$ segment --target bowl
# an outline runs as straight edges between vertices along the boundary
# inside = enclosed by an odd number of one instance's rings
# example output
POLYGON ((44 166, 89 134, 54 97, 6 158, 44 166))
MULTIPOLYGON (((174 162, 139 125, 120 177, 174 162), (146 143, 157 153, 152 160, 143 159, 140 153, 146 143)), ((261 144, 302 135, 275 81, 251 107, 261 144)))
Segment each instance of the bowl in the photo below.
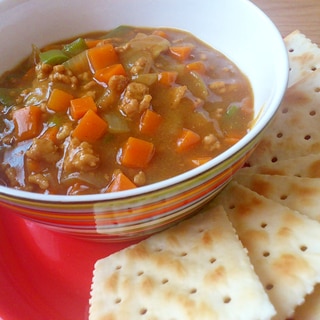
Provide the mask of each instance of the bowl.
POLYGON ((212 199, 230 180, 236 171, 241 168, 259 141, 266 127, 276 113, 286 89, 288 77, 288 59, 283 40, 276 27, 268 17, 248 0, 174 0, 141 0, 137 2, 129 0, 81 0, 67 1, 59 0, 42 2, 42 0, 5 0, 0 2, 0 42, 7 44, 1 47, 1 59, 0 74, 13 67, 29 54, 31 43, 40 46, 95 30, 110 30, 119 25, 126 25, 156 27, 164 26, 186 30, 224 54, 237 65, 248 78, 251 83, 254 95, 254 109, 255 119, 253 127, 240 141, 218 156, 201 166, 167 180, 131 190, 103 194, 70 196, 38 194, 0 186, 0 200, 1 210, 21 215, 50 229, 88 239, 100 241, 122 241, 142 238, 164 229, 193 214, 212 199))

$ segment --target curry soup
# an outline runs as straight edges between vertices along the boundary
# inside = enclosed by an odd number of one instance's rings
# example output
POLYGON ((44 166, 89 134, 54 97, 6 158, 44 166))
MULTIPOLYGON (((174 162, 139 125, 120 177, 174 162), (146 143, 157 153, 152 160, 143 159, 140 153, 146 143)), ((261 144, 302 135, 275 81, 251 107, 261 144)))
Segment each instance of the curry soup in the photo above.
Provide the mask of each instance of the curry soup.
POLYGON ((175 176, 202 164, 215 157, 237 142, 250 128, 253 116, 253 94, 249 81, 234 64, 223 55, 206 45, 189 33, 173 29, 152 29, 121 26, 109 32, 90 34, 40 49, 33 45, 31 56, 14 69, 5 73, 0 80, 0 96, 1 182, 10 187, 39 193, 76 195, 119 191, 154 183, 175 176))

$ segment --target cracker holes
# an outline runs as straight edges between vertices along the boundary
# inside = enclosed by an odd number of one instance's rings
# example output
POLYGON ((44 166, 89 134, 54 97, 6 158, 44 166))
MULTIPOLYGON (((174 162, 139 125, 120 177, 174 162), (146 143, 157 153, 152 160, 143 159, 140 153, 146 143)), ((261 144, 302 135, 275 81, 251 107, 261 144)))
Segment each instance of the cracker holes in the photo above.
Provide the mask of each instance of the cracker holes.
POLYGON ((147 314, 147 308, 141 308, 139 312, 140 315, 144 315, 147 314))
POLYGON ((120 304, 122 301, 123 300, 119 297, 115 299, 114 303, 116 304, 120 304))
POLYGON ((289 48, 288 51, 289 53, 293 53, 295 51, 294 48, 289 48))
POLYGON ((162 285, 163 283, 163 285, 168 283, 170 281, 166 278, 163 278, 161 282, 162 285))
POLYGON ((305 245, 301 245, 300 247, 300 251, 304 252, 307 251, 308 247, 305 245))
POLYGON ((265 288, 268 292, 269 291, 273 289, 274 287, 274 285, 270 283, 266 285, 265 288))
POLYGON ((280 195, 280 200, 286 200, 288 197, 288 195, 284 194, 282 195, 280 195))
POLYGON ((283 137, 283 133, 282 132, 278 132, 280 133, 277 133, 276 137, 278 138, 282 138, 283 137))
POLYGON ((122 266, 121 265, 117 265, 115 268, 116 272, 117 271, 121 270, 122 266))
POLYGON ((191 288, 193 289, 190 289, 189 293, 192 294, 196 294, 197 293, 197 289, 195 288, 191 288))
POLYGON ((319 93, 320 91, 320 87, 315 87, 314 90, 314 92, 319 93))
POLYGON ((263 253, 263 257, 269 257, 270 256, 270 252, 268 251, 264 251, 263 253))
POLYGON ((267 223, 263 222, 260 224, 260 226, 263 230, 264 229, 267 227, 267 223))
POLYGON ((317 70, 317 67, 315 66, 313 66, 309 69, 314 72, 315 71, 317 70))
POLYGON ((274 163, 276 163, 278 160, 279 159, 275 156, 271 158, 271 162, 274 163))
POLYGON ((213 257, 209 260, 210 264, 213 264, 217 261, 216 258, 213 257))
POLYGON ((309 113, 310 116, 315 116, 317 114, 316 111, 317 110, 311 110, 309 113))
POLYGON ((231 301, 231 297, 227 296, 223 298, 223 303, 226 304, 230 303, 231 301))
POLYGON ((229 207, 230 210, 233 210, 237 207, 233 204, 230 204, 229 207))
POLYGON ((281 110, 282 114, 284 114, 288 113, 289 109, 288 108, 284 108, 281 110))
POLYGON ((138 273, 137 271, 137 276, 140 277, 144 274, 144 271, 139 271, 138 273))
POLYGON ((182 257, 184 257, 188 255, 187 252, 181 252, 180 255, 182 257))
POLYGON ((305 135, 304 139, 307 141, 311 139, 311 135, 307 134, 308 135, 305 135))

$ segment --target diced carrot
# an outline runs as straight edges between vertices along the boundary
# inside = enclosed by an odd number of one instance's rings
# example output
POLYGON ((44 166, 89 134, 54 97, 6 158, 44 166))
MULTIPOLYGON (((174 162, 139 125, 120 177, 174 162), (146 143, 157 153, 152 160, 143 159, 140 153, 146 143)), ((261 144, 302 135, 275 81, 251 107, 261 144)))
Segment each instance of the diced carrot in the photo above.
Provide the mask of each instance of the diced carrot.
POLYGON ((77 120, 83 117, 88 110, 90 109, 95 112, 97 112, 97 107, 95 102, 91 96, 85 96, 80 98, 74 99, 70 101, 70 113, 73 118, 73 119, 77 120))
POLYGON ((198 157, 200 158, 195 158, 190 161, 196 166, 199 166, 213 159, 211 158, 213 157, 198 157))
POLYGON ((49 98, 48 100, 47 107, 51 110, 58 112, 65 112, 68 108, 70 106, 70 102, 73 98, 74 97, 70 94, 60 89, 55 88, 51 93, 49 98))
POLYGON ((163 71, 158 74, 158 82, 162 84, 167 86, 171 86, 176 81, 178 74, 178 72, 174 71, 163 71))
POLYGON ((133 189, 137 187, 126 175, 119 171, 108 187, 106 191, 109 192, 114 192, 126 190, 133 189))
POLYGON ((125 145, 122 150, 121 158, 120 160, 122 165, 133 168, 142 168, 147 166, 151 160, 154 154, 155 150, 153 143, 140 139, 133 137, 129 137, 125 145))
POLYGON ((86 44, 88 48, 92 48, 97 46, 101 41, 100 39, 91 39, 87 38, 89 39, 85 39, 86 44))
POLYGON ((57 126, 51 126, 53 127, 48 127, 46 131, 42 134, 41 138, 47 139, 52 141, 53 143, 58 144, 57 134, 59 130, 57 126))
POLYGON ((172 56, 176 59, 181 62, 185 61, 190 55, 193 48, 192 46, 171 46, 169 49, 170 52, 172 56))
POLYGON ((93 73, 100 69, 102 69, 110 65, 115 64, 119 62, 118 56, 112 45, 113 44, 106 44, 102 46, 98 46, 88 49, 87 54, 90 66, 93 73))
POLYGON ((94 75, 95 81, 96 79, 99 83, 100 82, 108 84, 109 81, 112 76, 117 75, 121 75, 125 76, 126 74, 126 72, 122 64, 114 64, 101 69, 97 70, 94 75))
POLYGON ((149 135, 154 135, 162 121, 163 120, 161 115, 149 109, 147 109, 142 115, 140 120, 139 129, 141 133, 149 135))
POLYGON ((168 34, 162 30, 154 30, 152 34, 155 35, 159 36, 163 38, 168 39, 168 34))
POLYGON ((20 141, 27 140, 35 137, 40 134, 42 128, 42 124, 41 117, 42 113, 39 107, 31 105, 33 106, 28 106, 17 110, 13 112, 13 119, 15 127, 15 134, 19 142, 20 141))
POLYGON ((201 61, 194 61, 196 62, 192 62, 186 65, 186 68, 190 71, 195 71, 201 74, 205 74, 206 70, 206 68, 203 62, 201 61))
POLYGON ((189 129, 183 128, 182 132, 180 136, 177 141, 177 151, 182 152, 187 150, 191 148, 200 142, 200 136, 196 133, 193 131, 189 129))
POLYGON ((101 117, 92 110, 90 108, 80 120, 73 132, 72 135, 74 138, 78 138, 81 142, 82 141, 94 142, 99 139, 107 132, 108 126, 107 122, 101 118, 101 117))

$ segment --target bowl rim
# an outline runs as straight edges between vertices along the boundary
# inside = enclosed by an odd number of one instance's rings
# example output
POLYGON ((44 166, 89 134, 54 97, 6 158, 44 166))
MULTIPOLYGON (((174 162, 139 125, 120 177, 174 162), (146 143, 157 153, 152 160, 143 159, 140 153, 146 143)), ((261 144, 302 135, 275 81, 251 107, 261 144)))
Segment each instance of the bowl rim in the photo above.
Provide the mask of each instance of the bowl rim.
POLYGON ((284 41, 278 29, 271 19, 259 8, 253 2, 246 0, 239 0, 252 8, 260 19, 264 19, 264 22, 273 34, 274 39, 277 43, 279 48, 278 55, 278 60, 281 61, 279 76, 276 87, 273 93, 273 97, 263 118, 249 130, 247 134, 238 142, 208 162, 200 166, 187 171, 171 178, 134 189, 110 193, 79 195, 62 195, 44 194, 21 190, 10 187, 0 185, 0 203, 3 198, 18 198, 22 200, 41 202, 61 203, 65 204, 86 203, 117 200, 145 195, 163 190, 165 189, 193 179, 207 171, 212 170, 219 165, 233 156, 247 145, 254 141, 258 134, 265 129, 273 118, 280 105, 286 91, 289 75, 289 61, 287 52, 284 41))

